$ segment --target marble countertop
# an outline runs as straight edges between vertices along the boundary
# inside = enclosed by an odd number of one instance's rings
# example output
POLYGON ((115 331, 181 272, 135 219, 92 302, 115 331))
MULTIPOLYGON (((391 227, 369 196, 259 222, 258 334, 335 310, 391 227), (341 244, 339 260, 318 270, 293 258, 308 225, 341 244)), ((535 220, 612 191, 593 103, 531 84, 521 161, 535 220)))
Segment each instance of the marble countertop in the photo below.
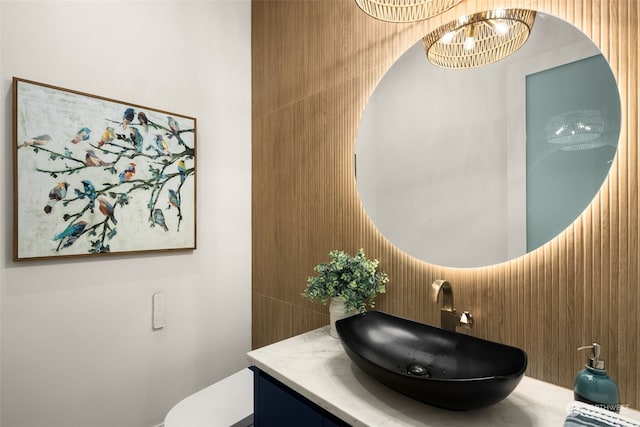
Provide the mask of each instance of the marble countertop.
MULTIPOLYGON (((497 404, 480 410, 461 412, 440 409, 409 398, 383 385, 362 371, 348 358, 339 340, 330 336, 327 326, 249 352, 247 356, 250 363, 353 426, 389 427, 394 426, 493 426, 497 427, 528 426, 562 426, 568 413, 568 405, 573 402, 573 391, 534 379, 525 376, 511 395, 497 404)), ((626 418, 640 421, 640 412, 623 407, 621 413, 626 418)))

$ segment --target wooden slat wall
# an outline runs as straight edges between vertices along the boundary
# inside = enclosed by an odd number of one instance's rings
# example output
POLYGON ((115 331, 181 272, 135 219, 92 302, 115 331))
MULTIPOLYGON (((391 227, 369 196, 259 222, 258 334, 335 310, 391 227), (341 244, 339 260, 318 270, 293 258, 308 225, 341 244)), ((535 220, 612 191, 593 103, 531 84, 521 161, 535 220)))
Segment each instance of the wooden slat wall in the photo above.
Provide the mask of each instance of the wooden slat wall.
POLYGON ((453 283, 457 308, 470 310, 477 320, 473 335, 522 347, 529 354, 528 376, 571 388, 575 372, 582 367, 586 355, 576 352, 578 345, 601 342, 610 374, 619 381, 623 403, 640 409, 639 287, 638 148, 638 22, 640 13, 637 0, 469 0, 445 14, 417 24, 390 24, 377 21, 360 12, 353 0, 254 0, 252 7, 253 163, 253 345, 254 349, 328 323, 327 308, 304 301, 300 295, 315 264, 326 259, 330 249, 354 251, 363 246, 368 255, 378 258, 391 279, 387 294, 378 298, 379 309, 428 323, 438 323, 438 307, 427 300, 427 290, 433 279, 446 278, 453 283), (485 268, 465 269, 446 268, 413 259, 390 244, 370 222, 359 201, 354 180, 353 153, 359 119, 374 88, 394 60, 425 33, 458 16, 496 7, 529 7, 564 18, 590 36, 608 58, 620 88, 623 121, 618 154, 602 190, 583 215, 560 236, 534 252, 510 262, 485 268))

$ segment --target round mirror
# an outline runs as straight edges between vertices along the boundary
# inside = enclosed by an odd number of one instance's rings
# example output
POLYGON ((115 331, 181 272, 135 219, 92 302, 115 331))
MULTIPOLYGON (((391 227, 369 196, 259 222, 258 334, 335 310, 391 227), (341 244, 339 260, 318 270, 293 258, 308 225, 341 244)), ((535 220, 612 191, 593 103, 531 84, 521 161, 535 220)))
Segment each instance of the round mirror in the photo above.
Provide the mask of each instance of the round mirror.
POLYGON ((369 101, 361 119, 356 144, 356 176, 358 191, 367 213, 381 232, 395 245, 412 256, 434 264, 455 267, 478 267, 503 262, 530 252, 558 235, 581 214, 599 190, 614 158, 620 131, 620 98, 614 77, 608 64, 595 44, 574 26, 552 16, 538 12, 528 41, 517 52, 496 63, 468 70, 447 70, 428 63, 421 40, 401 56, 382 79, 369 101))

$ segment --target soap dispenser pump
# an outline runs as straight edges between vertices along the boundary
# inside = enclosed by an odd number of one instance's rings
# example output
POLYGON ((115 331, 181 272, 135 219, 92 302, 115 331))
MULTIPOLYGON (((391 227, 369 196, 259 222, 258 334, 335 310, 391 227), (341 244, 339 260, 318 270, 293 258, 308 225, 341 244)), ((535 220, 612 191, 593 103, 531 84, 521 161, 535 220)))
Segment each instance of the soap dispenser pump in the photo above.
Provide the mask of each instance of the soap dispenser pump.
POLYGON ((591 345, 579 347, 578 350, 592 349, 592 353, 588 360, 584 370, 579 371, 576 376, 574 386, 574 396, 575 400, 600 407, 615 412, 620 412, 620 404, 618 387, 616 382, 610 377, 606 373, 604 361, 600 357, 600 346, 597 342, 591 345))

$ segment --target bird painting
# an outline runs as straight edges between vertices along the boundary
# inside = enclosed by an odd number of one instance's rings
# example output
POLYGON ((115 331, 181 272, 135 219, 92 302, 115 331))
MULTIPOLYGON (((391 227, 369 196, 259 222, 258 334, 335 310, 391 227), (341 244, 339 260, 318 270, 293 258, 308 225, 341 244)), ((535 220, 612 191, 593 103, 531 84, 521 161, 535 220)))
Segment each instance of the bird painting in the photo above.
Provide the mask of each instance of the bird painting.
POLYGON ((158 150, 166 154, 170 154, 168 147, 168 144, 160 134, 156 134, 155 138, 155 142, 158 150))
POLYGON ((186 177, 186 166, 184 161, 180 159, 177 165, 178 171, 180 175, 180 178, 181 184, 183 183, 186 177))
POLYGON ((46 144, 50 141, 52 140, 51 136, 47 134, 43 134, 30 139, 25 140, 23 143, 18 145, 17 148, 32 146, 41 146, 46 144))
POLYGON ((66 197, 67 191, 69 184, 66 182, 60 182, 50 190, 49 195, 49 200, 47 204, 44 208, 44 212, 48 214, 51 213, 53 206, 59 201, 66 197))
POLYGON ((122 125, 123 129, 126 129, 128 125, 132 122, 135 116, 135 112, 134 109, 129 107, 124 111, 122 121, 122 125))
POLYGON ((164 230, 166 233, 168 230, 168 228, 166 224, 164 215, 161 209, 155 209, 153 212, 153 221, 157 224, 161 226, 164 230))
POLYGON ((147 131, 148 133, 148 119, 145 113, 143 112, 139 112, 138 115, 138 120, 139 122, 143 127, 146 133, 147 131))
POLYGON ((102 146, 107 143, 111 143, 115 137, 114 129, 111 127, 106 127, 104 131, 101 138, 98 143, 99 147, 103 147, 102 146))
POLYGON ((138 131, 138 129, 134 127, 130 127, 129 130, 130 134, 130 138, 135 147, 135 148, 138 153, 142 152, 143 144, 143 138, 142 134, 138 131))
POLYGON ((132 162, 125 168, 125 170, 119 174, 119 182, 122 183, 131 180, 135 174, 136 171, 135 166, 136 168, 136 163, 132 162))
POLYGON ((128 101, 123 102, 43 85, 42 87, 21 81, 15 83, 14 109, 17 118, 13 135, 14 173, 13 199, 15 207, 14 216, 20 219, 21 227, 15 229, 14 248, 16 258, 61 257, 182 249, 195 247, 196 155, 196 119, 176 113, 144 107, 128 101))
POLYGON ((71 141, 74 144, 78 144, 79 142, 88 140, 90 136, 91 131, 90 129, 86 127, 82 127, 77 133, 71 141))
POLYGON ((96 155, 94 150, 87 150, 87 153, 85 157, 85 165, 88 166, 109 166, 112 164, 103 161, 96 155))
POLYGON ((180 131, 178 122, 172 117, 171 116, 167 116, 168 124, 173 134, 175 135, 179 134, 180 131))
POLYGON ((71 246, 78 238, 82 233, 86 227, 87 222, 83 221, 79 221, 79 222, 69 225, 65 230, 58 234, 54 236, 53 241, 60 240, 60 244, 64 243, 63 247, 65 248, 71 246))
POLYGON ((112 204, 110 203, 105 199, 101 197, 99 198, 98 199, 100 212, 113 222, 114 225, 116 225, 117 221, 114 216, 114 208, 112 204))

